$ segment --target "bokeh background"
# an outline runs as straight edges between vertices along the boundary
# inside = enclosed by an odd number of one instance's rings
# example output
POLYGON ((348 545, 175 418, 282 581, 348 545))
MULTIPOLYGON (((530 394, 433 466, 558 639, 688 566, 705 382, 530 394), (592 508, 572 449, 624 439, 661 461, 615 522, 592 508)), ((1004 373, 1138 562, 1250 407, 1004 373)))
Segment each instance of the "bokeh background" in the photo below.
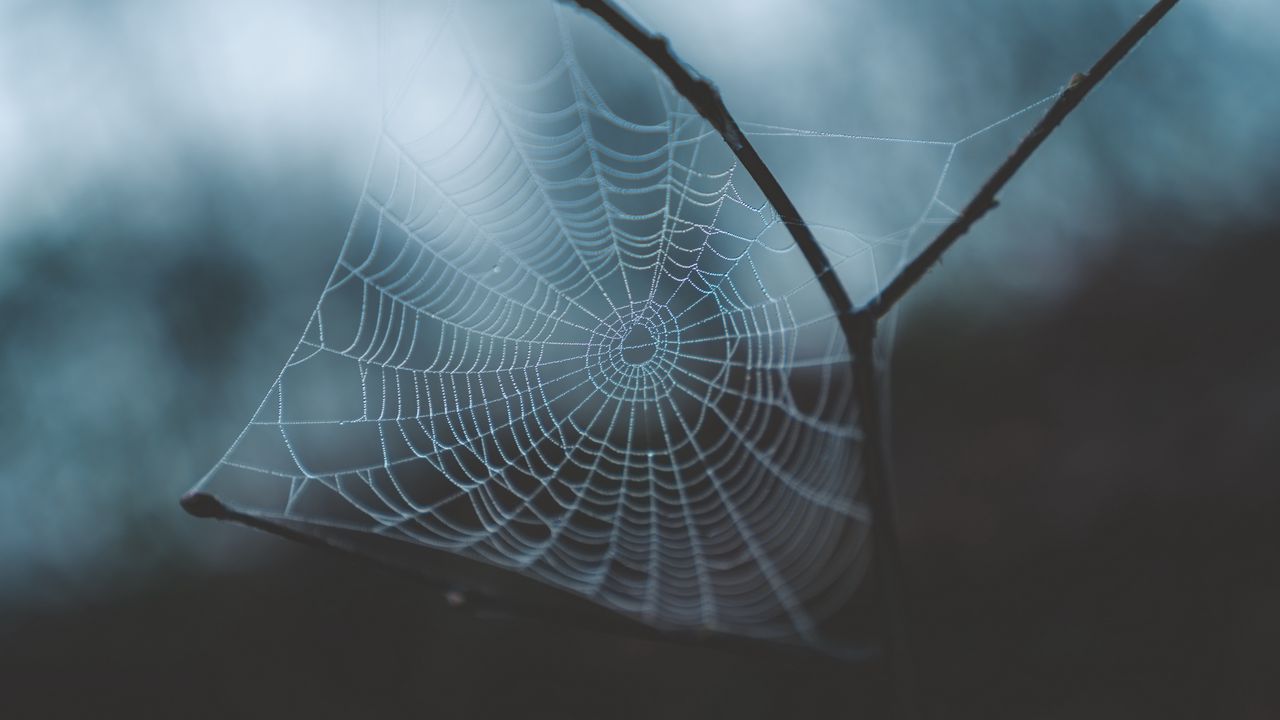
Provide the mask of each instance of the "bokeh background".
MULTIPOLYGON (((410 577, 181 513, 175 501, 218 459, 257 405, 300 333, 346 232, 394 67, 401 5, 347 0, 195 2, 12 0, 0 6, 0 704, 6 717, 85 716, 775 717, 876 716, 883 708, 883 678, 876 669, 651 642, 459 613, 410 577)), ((1276 194, 1280 189, 1280 8, 1253 0, 1185 1, 1061 129, 1002 196, 1002 207, 948 255, 898 314, 891 371, 892 452, 922 700, 938 717, 1263 718, 1279 715, 1280 549, 1280 342, 1276 194)), ((806 128, 925 139, 955 139, 1043 98, 1093 61, 1146 7, 1143 1, 1028 3, 1017 0, 806 2, 633 0, 629 5, 717 84, 740 119, 806 128)), ((911 184, 939 160, 924 150, 844 165, 774 148, 771 158, 815 212, 844 205, 877 211, 868 199, 911 184)), ((945 196, 958 205, 1034 117, 963 146, 945 196)))

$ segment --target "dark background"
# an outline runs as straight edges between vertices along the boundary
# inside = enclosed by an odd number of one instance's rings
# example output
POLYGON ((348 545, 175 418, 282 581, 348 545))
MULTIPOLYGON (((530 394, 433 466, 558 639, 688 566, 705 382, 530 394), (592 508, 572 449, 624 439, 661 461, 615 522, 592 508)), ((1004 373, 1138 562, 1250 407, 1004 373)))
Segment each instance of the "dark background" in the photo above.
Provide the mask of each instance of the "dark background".
MULTIPOLYGON (((357 192, 363 124, 331 116, 333 87, 360 88, 372 64, 347 66, 349 87, 321 61, 313 94, 280 96, 298 84, 266 67, 268 91, 233 98, 247 107, 303 107, 265 127, 255 110, 226 119, 198 113, 184 96, 148 95, 138 71, 158 72, 149 39, 186 26, 140 5, 16 4, 0 69, 17 133, 5 148, 21 169, 4 176, 5 219, 0 249, 0 713, 8 717, 762 717, 877 716, 884 707, 884 676, 878 668, 613 637, 566 626, 472 617, 411 577, 239 528, 185 517, 175 499, 216 459, 252 409, 294 340, 334 257, 357 192)), ((1280 716, 1280 562, 1280 443, 1280 345, 1276 195, 1277 100, 1262 81, 1277 61, 1238 32, 1266 21, 1187 3, 1017 178, 991 222, 957 248, 900 312, 890 373, 893 458, 921 703, 943 718, 1266 718, 1280 716)), ((941 115, 959 113, 994 52, 1025 60, 1007 82, 980 82, 996 118, 1024 104, 1100 52, 1142 2, 1018 14, 1018 4, 978 3, 964 14, 944 2, 887 5, 880 19, 936 51, 921 61, 936 76, 951 58, 939 38, 985 49, 926 96, 941 115)), ((747 55, 732 38, 756 40, 758 18, 728 23, 722 7, 676 10, 656 2, 645 16, 671 33, 753 118, 770 102, 750 67, 737 77, 716 66, 747 55), (727 36, 721 45, 697 42, 705 26, 727 36)), ((833 95, 854 48, 824 44, 790 70, 765 56, 773 72, 810 77, 830 104, 790 122, 804 126, 857 126, 837 109, 857 102, 833 95), (805 64, 838 67, 825 77, 806 73, 805 64)), ((321 37, 362 11, 340 3, 275 19, 321 37)), ((865 13, 816 3, 797 23, 846 18, 869 42, 865 13)), ((992 164, 980 156, 959 170, 979 178, 992 164)), ((899 108, 853 117, 896 123, 899 108)), ((208 61, 222 68, 242 51, 208 61)))
MULTIPOLYGON (((1280 711, 1275 644, 1280 637, 1276 475, 1280 340, 1262 311, 1278 301, 1271 270, 1280 259, 1273 228, 1237 228, 1231 252, 1170 254, 1153 270, 1146 256, 1117 255, 1095 271, 1087 294, 1033 325, 974 326, 962 316, 908 305, 893 372, 895 457, 922 698, 940 717, 1267 718, 1280 711)), ((474 619, 405 576, 318 551, 297 551, 260 570, 208 574, 199 568, 172 566, 151 585, 53 612, 29 609, 4 633, 4 702, 34 716, 137 715, 253 716, 812 717, 829 713, 854 715, 878 703, 875 671, 815 661, 667 645, 510 621, 474 619)), ((244 544, 244 551, 286 542, 264 536, 244 544)))

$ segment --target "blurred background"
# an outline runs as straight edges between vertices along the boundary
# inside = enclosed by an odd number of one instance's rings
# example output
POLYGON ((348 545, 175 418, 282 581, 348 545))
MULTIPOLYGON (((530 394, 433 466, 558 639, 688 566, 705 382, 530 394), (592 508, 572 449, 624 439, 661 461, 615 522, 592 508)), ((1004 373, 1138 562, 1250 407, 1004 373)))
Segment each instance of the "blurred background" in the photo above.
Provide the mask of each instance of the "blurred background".
MULTIPOLYGON (((358 195, 397 56, 398 5, 334 0, 191 2, 12 0, 0 6, 0 708, 6 716, 295 716, 765 717, 875 714, 883 708, 883 677, 859 667, 643 641, 460 614, 411 578, 233 526, 186 517, 176 501, 220 456, 248 419, 297 340, 338 251, 358 195)), ((923 703, 938 717, 1262 718, 1280 715, 1280 615, 1280 443, 1280 344, 1276 194, 1280 189, 1279 7, 1249 0, 1185 1, 1069 120, 1001 196, 1002 205, 934 271, 898 313, 891 370, 892 453, 923 703)), ((629 6, 720 87, 738 119, 826 131, 953 141, 1046 97, 1091 63, 1146 8, 1146 2, 1028 3, 1013 0, 808 2, 632 0, 629 6)), ((864 200, 937 172, 940 157, 928 147, 847 166, 780 145, 764 147, 808 215, 850 205, 872 216, 882 204, 864 200)), ((1031 113, 960 147, 943 196, 957 207, 1035 119, 1031 113)))

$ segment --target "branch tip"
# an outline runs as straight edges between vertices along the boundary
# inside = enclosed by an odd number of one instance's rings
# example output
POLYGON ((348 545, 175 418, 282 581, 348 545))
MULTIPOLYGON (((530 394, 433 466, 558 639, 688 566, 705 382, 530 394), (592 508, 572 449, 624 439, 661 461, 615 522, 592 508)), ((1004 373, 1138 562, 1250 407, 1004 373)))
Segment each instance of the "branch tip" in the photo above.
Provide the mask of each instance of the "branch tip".
POLYGON ((914 287, 949 248, 988 212, 999 204, 996 196, 1051 134, 1083 100, 1161 20, 1180 0, 1159 0, 1101 56, 1087 72, 1077 72, 1070 79, 1054 103, 1006 159, 988 178, 978 192, 954 219, 889 282, 868 304, 879 317, 883 317, 914 287))
POLYGON ((192 516, 199 518, 223 518, 228 516, 228 510, 222 502, 212 495, 198 491, 193 491, 184 495, 180 500, 181 507, 192 516))

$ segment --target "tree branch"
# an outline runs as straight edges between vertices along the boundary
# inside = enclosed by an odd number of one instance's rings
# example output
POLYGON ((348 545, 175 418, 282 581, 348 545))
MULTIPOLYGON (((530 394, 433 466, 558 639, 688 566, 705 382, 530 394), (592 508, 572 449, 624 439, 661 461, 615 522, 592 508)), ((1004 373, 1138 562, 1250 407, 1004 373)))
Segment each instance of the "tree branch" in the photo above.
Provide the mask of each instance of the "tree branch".
MULTIPOLYGON (((848 337, 854 331, 853 324, 845 324, 845 318, 853 312, 853 304, 812 232, 779 182, 746 137, 728 111, 716 87, 675 55, 666 37, 649 31, 610 0, 566 0, 595 15, 642 53, 661 70, 675 88, 719 133, 762 191, 789 231, 832 304, 848 337)), ((849 342, 851 353, 854 347, 851 338, 849 342)))
POLYGON ((874 348, 877 321, 890 311, 958 239, 997 204, 997 195, 1047 137, 1176 4, 1178 0, 1160 0, 1084 74, 1075 76, 1046 114, 987 181, 960 214, 873 299, 855 312, 848 295, 810 229, 777 180, 734 121, 716 88, 675 56, 666 38, 647 30, 609 0, 566 0, 595 15, 658 66, 679 93, 718 131, 779 214, 828 297, 841 324, 852 360, 855 389, 863 415, 864 455, 868 495, 875 520, 873 524, 876 569, 882 586, 880 592, 889 632, 885 645, 886 660, 893 670, 899 716, 916 716, 907 652, 905 598, 894 523, 893 500, 887 479, 882 410, 880 406, 874 348))
MULTIPOLYGON (((478 619, 493 621, 515 620, 554 627, 567 628, 646 641, 716 648, 737 654, 769 658, 788 657, 797 662, 861 662, 871 659, 871 651, 861 648, 852 649, 840 656, 803 646, 781 646, 771 641, 713 631, 679 631, 659 630, 606 609, 580 596, 511 572, 506 588, 493 588, 481 578, 470 578, 425 568, 436 567, 450 556, 446 552, 419 546, 413 548, 432 561, 424 564, 411 564, 402 557, 398 560, 363 552, 352 544, 301 529, 306 523, 289 524, 284 521, 234 509, 209 493, 196 490, 183 495, 180 504, 191 516, 233 522, 325 551, 351 557, 394 572, 406 574, 442 601, 450 610, 478 619), (525 599, 536 591, 538 599, 525 599)), ((479 562, 462 556, 461 563, 479 562)))
POLYGON ((995 171, 957 217, 918 255, 876 296, 858 311, 878 319, 884 317, 923 277, 927 272, 956 241, 998 204, 997 194, 1057 127, 1167 13, 1177 4, 1178 0, 1159 0, 1085 73, 1074 76, 1057 100, 1037 124, 1020 142, 1013 152, 995 171))

